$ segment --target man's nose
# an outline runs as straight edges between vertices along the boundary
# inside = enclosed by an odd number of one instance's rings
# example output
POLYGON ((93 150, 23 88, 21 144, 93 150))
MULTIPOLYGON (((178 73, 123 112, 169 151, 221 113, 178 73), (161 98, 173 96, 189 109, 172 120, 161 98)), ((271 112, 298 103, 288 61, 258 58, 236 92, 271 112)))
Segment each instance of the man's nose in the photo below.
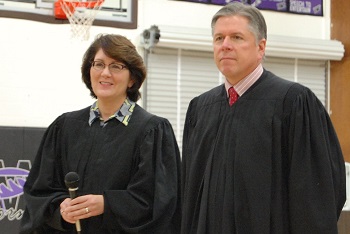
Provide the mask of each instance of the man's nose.
POLYGON ((226 36, 226 38, 225 36, 222 44, 222 47, 225 49, 231 49, 232 47, 232 42, 229 36, 226 36))

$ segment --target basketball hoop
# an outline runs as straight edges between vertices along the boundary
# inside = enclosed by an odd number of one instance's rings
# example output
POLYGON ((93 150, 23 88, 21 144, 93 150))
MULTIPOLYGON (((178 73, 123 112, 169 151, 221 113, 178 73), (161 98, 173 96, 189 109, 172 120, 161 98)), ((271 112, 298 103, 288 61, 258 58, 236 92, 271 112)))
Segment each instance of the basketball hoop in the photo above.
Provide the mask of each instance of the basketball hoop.
POLYGON ((70 23, 71 27, 72 37, 74 38, 78 38, 82 40, 89 40, 89 34, 91 26, 94 20, 96 15, 101 8, 102 4, 105 0, 56 0, 54 8, 55 8, 54 12, 57 19, 68 19, 70 23))

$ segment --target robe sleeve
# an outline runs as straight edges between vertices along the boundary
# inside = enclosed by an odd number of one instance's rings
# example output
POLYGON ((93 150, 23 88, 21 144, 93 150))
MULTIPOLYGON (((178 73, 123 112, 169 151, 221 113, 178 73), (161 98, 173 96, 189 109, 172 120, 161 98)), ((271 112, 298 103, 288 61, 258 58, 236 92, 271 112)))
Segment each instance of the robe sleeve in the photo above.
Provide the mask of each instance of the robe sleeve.
POLYGON ((130 181, 126 190, 109 190, 104 192, 105 204, 105 211, 103 215, 103 225, 113 229, 112 225, 120 227, 115 227, 129 233, 152 233, 156 234, 171 233, 170 230, 179 230, 180 184, 180 156, 178 146, 170 123, 165 119, 157 117, 153 117, 147 125, 154 127, 146 128, 145 132, 141 137, 137 158, 137 169, 130 181))
POLYGON ((69 225, 62 221, 59 209, 60 204, 65 198, 69 197, 68 192, 66 191, 63 179, 61 162, 60 157, 60 151, 58 142, 60 131, 60 123, 65 118, 59 117, 47 129, 43 137, 33 164, 24 186, 24 196, 26 207, 21 223, 21 233, 31 233, 35 230, 39 233, 43 233, 48 232, 49 228, 52 227, 58 230, 65 230, 64 224, 69 228, 73 228, 73 225, 69 225))
POLYGON ((286 139, 289 159, 288 188, 289 216, 291 233, 337 233, 337 222, 346 198, 345 171, 345 166, 343 157, 337 137, 328 114, 323 105, 309 89, 304 88, 299 92, 295 92, 294 86, 290 93, 294 93, 289 116, 286 122, 287 134, 286 139))

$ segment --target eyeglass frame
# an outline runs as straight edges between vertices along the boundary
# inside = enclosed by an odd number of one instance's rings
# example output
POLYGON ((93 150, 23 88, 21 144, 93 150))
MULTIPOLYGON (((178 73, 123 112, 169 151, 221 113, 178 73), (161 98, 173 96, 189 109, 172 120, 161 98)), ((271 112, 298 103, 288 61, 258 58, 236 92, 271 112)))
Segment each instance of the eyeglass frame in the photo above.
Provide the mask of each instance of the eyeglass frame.
POLYGON ((91 67, 97 71, 103 71, 106 67, 107 66, 109 71, 112 73, 118 73, 125 69, 129 69, 128 68, 126 65, 115 62, 113 62, 107 65, 104 62, 100 61, 91 61, 91 67), (110 65, 116 65, 121 66, 121 69, 114 71, 111 70, 110 65), (101 69, 99 69, 95 67, 95 63, 99 63, 103 64, 103 68, 101 69))

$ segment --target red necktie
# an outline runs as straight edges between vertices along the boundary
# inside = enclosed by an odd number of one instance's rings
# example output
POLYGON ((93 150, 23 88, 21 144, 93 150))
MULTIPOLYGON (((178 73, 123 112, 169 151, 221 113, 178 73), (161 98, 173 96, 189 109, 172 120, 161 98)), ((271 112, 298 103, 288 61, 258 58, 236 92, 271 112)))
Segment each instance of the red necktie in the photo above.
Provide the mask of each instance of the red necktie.
POLYGON ((238 98, 238 94, 237 93, 233 87, 230 87, 228 91, 229 95, 229 105, 231 106, 236 102, 238 98))

